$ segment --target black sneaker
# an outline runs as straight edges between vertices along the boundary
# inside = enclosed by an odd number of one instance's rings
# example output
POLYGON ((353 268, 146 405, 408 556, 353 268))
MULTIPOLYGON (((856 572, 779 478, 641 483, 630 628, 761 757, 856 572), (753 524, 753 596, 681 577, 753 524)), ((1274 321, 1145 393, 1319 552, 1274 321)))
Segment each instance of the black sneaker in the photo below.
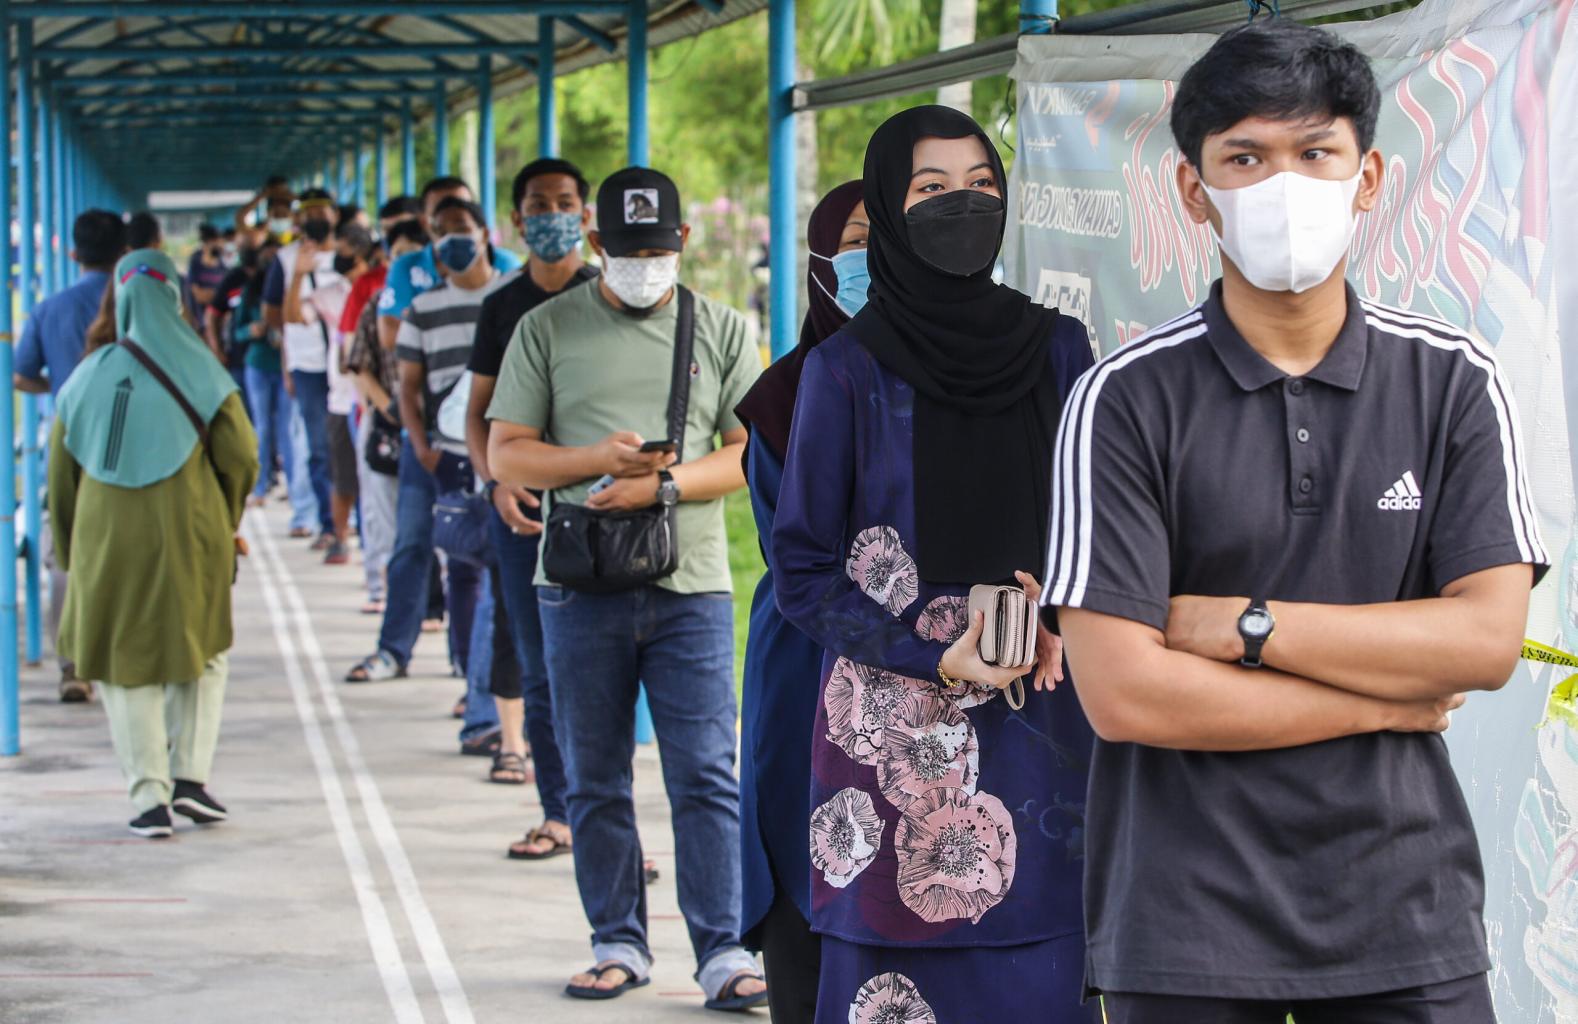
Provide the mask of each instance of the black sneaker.
POLYGON ((173 827, 169 809, 161 805, 147 811, 129 823, 129 828, 136 836, 152 839, 163 839, 173 836, 173 827))
POLYGON ((198 824, 207 824, 220 822, 226 820, 228 816, 226 808, 211 796, 202 785, 191 781, 175 780, 172 806, 174 810, 198 824))

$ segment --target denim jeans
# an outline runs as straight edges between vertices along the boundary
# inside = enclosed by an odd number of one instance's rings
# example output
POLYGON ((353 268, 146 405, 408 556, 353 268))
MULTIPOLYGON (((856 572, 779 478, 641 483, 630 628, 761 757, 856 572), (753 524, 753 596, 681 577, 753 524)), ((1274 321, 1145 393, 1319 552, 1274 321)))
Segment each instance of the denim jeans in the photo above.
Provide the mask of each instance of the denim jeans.
MULTIPOLYGON (((496 596, 491 585, 490 574, 483 570, 477 590, 478 594, 469 639, 465 673, 467 682, 466 706, 459 738, 462 743, 498 729, 499 724, 497 706, 491 694, 491 675, 493 667, 495 638, 494 624, 496 596)), ((451 574, 459 565, 452 559, 449 563, 451 574)))
POLYGON ((308 465, 310 453, 299 403, 287 395, 290 421, 287 443, 292 452, 289 462, 290 470, 286 477, 289 501, 292 507, 291 530, 315 528, 319 518, 318 503, 312 487, 308 465))
MULTIPOLYGON (((379 649, 391 655, 402 667, 408 663, 428 607, 430 568, 433 557, 433 504, 439 491, 468 488, 473 480, 469 459, 448 452, 442 453, 435 473, 429 473, 418 460, 413 447, 407 439, 401 449, 394 549, 388 565, 386 606, 379 637, 379 649)), ((453 561, 448 568, 447 604, 451 618, 462 617, 469 628, 476 599, 481 570, 453 561)))
POLYGON ((293 469, 293 451, 290 440, 291 402, 284 389, 283 374, 278 371, 269 371, 248 365, 245 369, 246 391, 250 404, 251 416, 258 440, 258 459, 261 467, 254 495, 261 498, 268 493, 274 458, 279 456, 287 482, 293 469))
POLYGON ((533 581, 538 557, 539 537, 514 535, 495 511, 491 520, 495 550, 499 563, 502 599, 509 619, 519 661, 525 716, 526 737, 530 745, 537 790, 546 820, 569 823, 566 801, 567 783, 564 764, 555 733, 549 677, 543 654, 542 623, 533 581))
POLYGON ((698 981, 711 997, 735 971, 754 968, 754 959, 740 947, 739 914, 741 895, 733 645, 732 599, 729 594, 682 595, 651 586, 611 595, 592 595, 549 585, 538 590, 557 735, 568 767, 568 800, 577 882, 583 905, 593 929, 593 958, 623 962, 645 977, 651 965, 642 856, 632 798, 635 709, 639 685, 644 681, 660 750, 664 782, 672 810, 678 896, 698 965, 698 981))
POLYGON ((296 402, 301 411, 308 447, 308 472, 318 509, 319 525, 322 533, 334 533, 334 527, 330 502, 330 484, 326 420, 327 414, 328 378, 326 372, 291 370, 296 402))

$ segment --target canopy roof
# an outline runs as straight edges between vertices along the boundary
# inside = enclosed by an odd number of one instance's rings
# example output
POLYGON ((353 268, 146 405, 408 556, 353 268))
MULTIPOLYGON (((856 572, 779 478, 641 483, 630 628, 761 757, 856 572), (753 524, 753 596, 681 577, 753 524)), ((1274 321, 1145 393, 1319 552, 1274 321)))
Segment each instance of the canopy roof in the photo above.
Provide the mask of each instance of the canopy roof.
POLYGON ((260 174, 304 172, 321 165, 328 131, 353 148, 354 132, 397 122, 409 102, 416 120, 429 120, 440 103, 453 110, 474 104, 484 73, 498 95, 532 83, 546 60, 560 73, 626 57, 633 14, 646 13, 648 48, 686 37, 764 9, 768 0, 188 0, 11 0, 0 5, 17 28, 10 51, 15 62, 31 53, 35 82, 54 107, 73 119, 100 162, 165 188, 255 186, 260 174))

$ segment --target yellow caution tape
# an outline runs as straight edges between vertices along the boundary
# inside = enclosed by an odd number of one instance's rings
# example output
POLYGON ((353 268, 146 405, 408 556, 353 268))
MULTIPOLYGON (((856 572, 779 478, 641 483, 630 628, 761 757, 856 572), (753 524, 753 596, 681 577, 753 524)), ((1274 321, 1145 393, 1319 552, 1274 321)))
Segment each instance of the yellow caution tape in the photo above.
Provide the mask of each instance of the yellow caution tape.
POLYGON ((1578 657, 1550 646, 1526 638, 1523 642, 1521 657, 1528 660, 1578 669, 1578 657))
MULTIPOLYGON (((1555 684, 1548 698, 1545 717, 1536 728, 1543 728, 1555 720, 1561 721, 1578 730, 1578 674, 1572 674, 1555 684)), ((1574 669, 1578 669, 1578 656, 1525 638, 1522 648, 1522 659, 1574 669)))

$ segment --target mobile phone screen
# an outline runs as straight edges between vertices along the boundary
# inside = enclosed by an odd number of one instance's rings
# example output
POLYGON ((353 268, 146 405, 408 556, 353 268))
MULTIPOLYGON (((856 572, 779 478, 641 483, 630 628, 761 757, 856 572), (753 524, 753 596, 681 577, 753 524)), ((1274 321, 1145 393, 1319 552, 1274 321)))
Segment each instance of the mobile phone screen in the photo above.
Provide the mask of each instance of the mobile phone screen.
POLYGON ((641 446, 639 450, 642 453, 648 453, 663 452, 672 453, 676 451, 677 447, 677 442, 671 439, 664 440, 648 441, 641 446))

